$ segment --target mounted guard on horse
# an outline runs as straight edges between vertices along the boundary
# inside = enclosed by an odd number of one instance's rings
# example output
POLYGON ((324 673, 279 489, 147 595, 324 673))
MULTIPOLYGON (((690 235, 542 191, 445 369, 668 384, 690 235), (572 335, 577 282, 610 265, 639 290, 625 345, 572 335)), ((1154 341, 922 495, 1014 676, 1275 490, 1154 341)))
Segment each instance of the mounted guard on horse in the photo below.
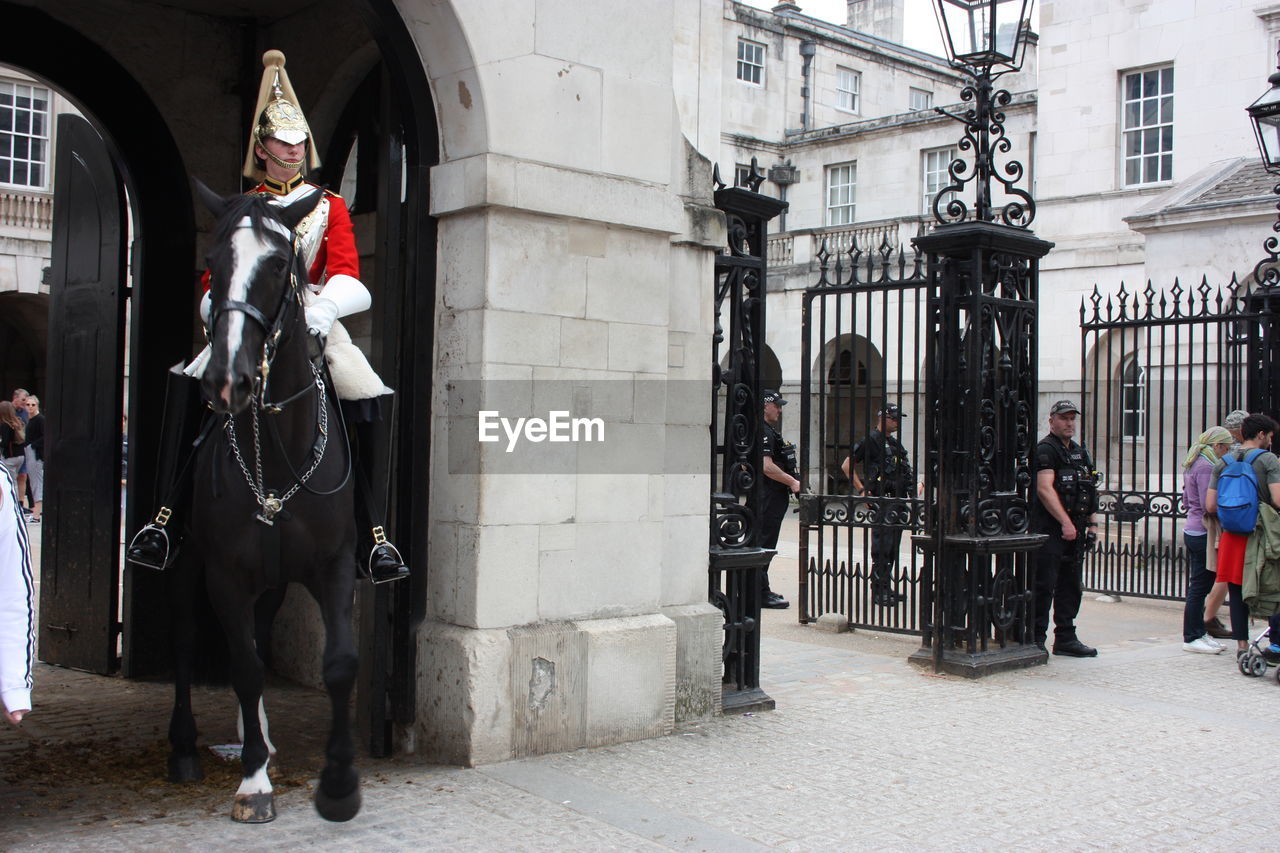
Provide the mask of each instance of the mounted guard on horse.
MULTIPOLYGON (((340 402, 356 461, 356 515, 366 557, 360 571, 377 584, 409 576, 398 549, 387 539, 381 520, 385 510, 386 482, 372 471, 374 459, 385 453, 390 443, 391 417, 381 415, 381 400, 394 392, 386 388, 338 320, 369 309, 372 296, 359 278, 359 263, 352 223, 343 198, 304 179, 304 170, 320 165, 307 123, 284 68, 284 55, 277 50, 264 54, 264 71, 243 174, 259 183, 248 192, 281 209, 298 204, 310 209, 294 229, 294 249, 307 272, 306 323, 317 353, 323 351, 329 381, 340 402)), ((210 360, 209 345, 184 368, 170 369, 159 470, 163 504, 153 519, 132 540, 125 555, 132 564, 161 571, 171 565, 180 545, 179 522, 189 506, 190 477, 195 450, 209 433, 214 418, 199 415, 198 381, 210 360)), ((268 490, 244 468, 245 479, 262 507, 263 521, 269 521, 282 508, 281 495, 305 483, 283 484, 284 490, 268 490)), ((209 271, 205 272, 200 313, 210 332, 209 271)), ((223 394, 250 389, 223 389, 223 394)))

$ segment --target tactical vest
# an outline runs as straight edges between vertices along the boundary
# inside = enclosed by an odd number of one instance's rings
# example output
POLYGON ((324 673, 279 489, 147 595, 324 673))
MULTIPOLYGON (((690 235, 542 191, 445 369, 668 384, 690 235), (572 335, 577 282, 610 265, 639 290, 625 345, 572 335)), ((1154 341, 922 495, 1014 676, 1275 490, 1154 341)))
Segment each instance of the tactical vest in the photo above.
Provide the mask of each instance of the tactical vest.
MULTIPOLYGON (((906 449, 892 436, 880 433, 879 440, 880 459, 871 461, 867 486, 874 495, 911 496, 914 483, 914 473, 908 459, 906 449)), ((873 436, 868 434, 867 441, 873 441, 873 436)))
POLYGON ((772 457, 775 464, 790 476, 797 477, 797 450, 796 445, 785 440, 780 433, 766 422, 765 428, 771 431, 774 439, 772 457))
POLYGON ((1101 476, 1094 468, 1093 461, 1084 447, 1078 445, 1068 448, 1056 437, 1051 435, 1039 442, 1052 448, 1056 458, 1054 487, 1064 509, 1074 519, 1089 516, 1098 510, 1098 484, 1101 476))

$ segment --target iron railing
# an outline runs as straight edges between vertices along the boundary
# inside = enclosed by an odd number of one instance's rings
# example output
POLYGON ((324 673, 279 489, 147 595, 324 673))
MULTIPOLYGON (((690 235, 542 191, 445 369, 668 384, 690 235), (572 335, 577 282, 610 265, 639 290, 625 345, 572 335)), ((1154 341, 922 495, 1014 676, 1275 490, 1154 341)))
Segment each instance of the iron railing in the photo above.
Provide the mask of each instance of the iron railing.
MULTIPOLYGON (((1171 288, 1158 290, 1149 282, 1142 291, 1130 291, 1123 283, 1114 294, 1104 295, 1096 288, 1081 304, 1082 443, 1090 450, 1101 473, 1099 543, 1085 561, 1085 589, 1122 595, 1177 600, 1186 596, 1186 559, 1180 537, 1186 514, 1182 499, 1182 460, 1190 444, 1209 426, 1220 425, 1230 410, 1247 407, 1251 367, 1250 350, 1272 335, 1269 311, 1250 307, 1258 303, 1234 277, 1226 286, 1213 287, 1204 279, 1195 287, 1185 288, 1176 280, 1171 288)), ((1254 404, 1260 412, 1267 404, 1254 404)))
POLYGON ((921 253, 883 243, 866 250, 856 241, 836 251, 825 245, 818 251, 819 275, 817 283, 805 291, 802 310, 802 332, 800 429, 801 477, 806 493, 801 496, 799 618, 805 624, 826 613, 843 613, 851 625, 905 633, 919 633, 918 584, 921 570, 917 552, 910 546, 912 533, 919 531, 924 510, 922 497, 870 497, 852 494, 852 481, 842 472, 842 463, 878 424, 877 414, 886 402, 895 402, 906 415, 899 435, 920 480, 925 406, 923 374, 929 321, 927 280, 921 253), (903 599, 892 605, 877 604, 872 586, 872 551, 875 538, 888 536, 881 541, 898 541, 897 558, 890 574, 891 590, 903 599))

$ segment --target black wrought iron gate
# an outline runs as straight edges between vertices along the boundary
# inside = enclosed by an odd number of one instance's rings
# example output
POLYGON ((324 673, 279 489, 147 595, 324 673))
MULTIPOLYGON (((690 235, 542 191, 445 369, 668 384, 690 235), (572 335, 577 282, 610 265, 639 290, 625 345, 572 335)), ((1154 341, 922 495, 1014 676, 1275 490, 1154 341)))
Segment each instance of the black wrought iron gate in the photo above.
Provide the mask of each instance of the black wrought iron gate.
POLYGON ((774 547, 761 547, 758 517, 762 487, 762 446, 761 359, 766 325, 767 223, 787 207, 787 203, 758 193, 764 179, 753 157, 746 187, 727 188, 719 177, 718 167, 713 174, 716 207, 725 214, 728 244, 715 258, 715 331, 712 342, 711 473, 708 597, 725 615, 722 704, 725 713, 772 709, 775 703, 759 687, 761 576, 776 553, 774 547))
POLYGON ((1115 294, 1105 295, 1096 289, 1081 305, 1082 442, 1093 451, 1098 469, 1102 472, 1100 543, 1085 561, 1085 589, 1140 597, 1176 599, 1184 598, 1187 566, 1180 535, 1186 511, 1182 501, 1182 460, 1190 444, 1208 427, 1221 424, 1231 410, 1269 411, 1266 376, 1271 361, 1265 343, 1273 338, 1271 305, 1233 278, 1226 287, 1212 287, 1205 281, 1190 289, 1175 281, 1171 289, 1158 291, 1149 283, 1142 292, 1129 292, 1123 284, 1115 294))
POLYGON ((841 613, 853 625, 907 633, 920 633, 918 597, 922 560, 911 544, 911 535, 923 528, 924 502, 917 484, 923 482, 926 400, 923 376, 930 330, 929 285, 921 253, 885 245, 866 252, 854 242, 850 249, 832 255, 822 247, 818 282, 804 293, 802 325, 800 449, 803 481, 809 493, 801 497, 799 559, 801 572, 799 621, 808 623, 827 613, 841 613), (869 471, 851 460, 849 475, 844 465, 859 442, 880 425, 879 413, 888 404, 896 404, 904 415, 898 437, 908 453, 911 472, 897 472, 904 487, 895 496, 855 495, 852 474, 867 483, 869 471), (873 586, 873 560, 888 570, 888 597, 880 583, 873 586))

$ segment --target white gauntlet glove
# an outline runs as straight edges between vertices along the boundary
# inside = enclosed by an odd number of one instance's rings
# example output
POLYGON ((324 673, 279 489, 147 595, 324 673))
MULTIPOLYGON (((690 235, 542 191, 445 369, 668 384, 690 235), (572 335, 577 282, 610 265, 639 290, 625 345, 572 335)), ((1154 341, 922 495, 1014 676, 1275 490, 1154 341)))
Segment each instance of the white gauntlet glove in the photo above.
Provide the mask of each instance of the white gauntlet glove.
POLYGON ((336 319, 367 310, 371 304, 371 297, 366 287, 358 280, 348 275, 335 275, 329 279, 320 291, 310 296, 305 307, 306 322, 309 330, 323 337, 327 337, 336 319))
POLYGON ((328 337, 333 324, 339 315, 339 306, 336 302, 321 295, 316 295, 305 307, 305 318, 308 330, 322 337, 328 337))

